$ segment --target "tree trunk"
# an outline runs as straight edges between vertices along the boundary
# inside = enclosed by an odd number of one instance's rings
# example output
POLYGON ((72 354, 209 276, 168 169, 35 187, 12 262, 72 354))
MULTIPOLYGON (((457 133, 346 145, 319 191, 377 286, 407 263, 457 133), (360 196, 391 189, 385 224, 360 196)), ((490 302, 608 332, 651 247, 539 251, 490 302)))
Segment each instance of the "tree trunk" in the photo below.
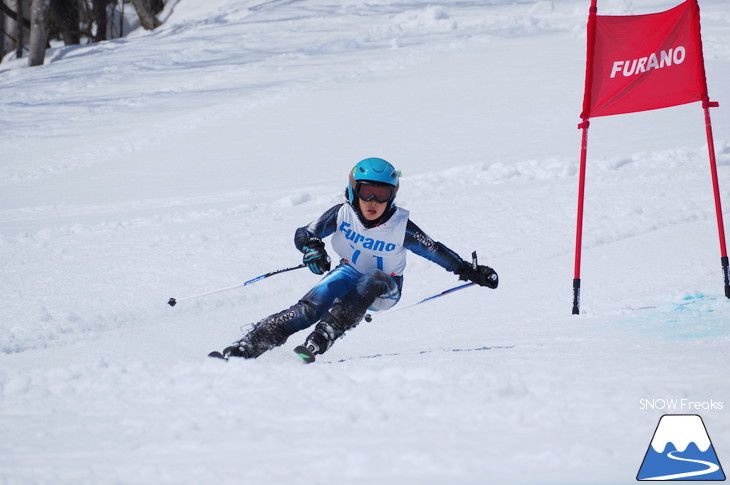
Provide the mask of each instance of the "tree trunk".
MULTIPOLYGON (((0 10, 0 63, 4 57, 6 50, 5 51, 6 42, 5 37, 6 39, 6 18, 4 12, 0 10)), ((0 3, 2 3, 2 0, 0 0, 0 3)))
POLYGON ((80 18, 78 2, 75 0, 50 0, 50 11, 53 22, 60 30, 65 45, 78 45, 80 42, 80 18))
POLYGON ((29 66, 34 66, 43 65, 44 61, 48 32, 48 28, 46 20, 50 0, 33 0, 31 8, 30 50, 29 53, 29 66))
POLYGON ((22 58, 24 45, 24 35, 25 37, 23 6, 23 0, 16 0, 16 11, 17 15, 16 30, 16 58, 22 58))
POLYGON ((150 0, 131 0, 134 6, 140 19, 142 27, 146 30, 153 30, 161 25, 159 21, 155 16, 152 10, 150 0))
POLYGON ((154 14, 157 14, 161 12, 164 8, 165 4, 164 0, 150 0, 151 8, 154 14))
POLYGON ((93 0, 93 16, 96 27, 96 33, 94 36, 94 41, 99 42, 99 41, 108 40, 107 35, 107 26, 108 22, 107 7, 110 0, 93 0))

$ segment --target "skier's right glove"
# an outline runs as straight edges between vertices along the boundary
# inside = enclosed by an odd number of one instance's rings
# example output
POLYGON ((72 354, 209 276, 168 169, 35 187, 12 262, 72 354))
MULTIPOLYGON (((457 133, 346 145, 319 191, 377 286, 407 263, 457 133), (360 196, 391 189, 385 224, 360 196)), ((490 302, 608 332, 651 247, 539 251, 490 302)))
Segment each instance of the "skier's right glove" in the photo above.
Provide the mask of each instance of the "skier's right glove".
POLYGON ((477 265, 475 269, 471 264, 465 262, 463 267, 458 274, 459 274, 459 280, 470 281, 480 286, 486 286, 492 289, 496 289, 499 283, 498 275, 495 270, 490 267, 482 265, 477 265))
POLYGON ((318 238, 311 238, 303 247, 303 263, 315 274, 320 275, 330 270, 331 266, 331 261, 325 249, 324 243, 318 238))

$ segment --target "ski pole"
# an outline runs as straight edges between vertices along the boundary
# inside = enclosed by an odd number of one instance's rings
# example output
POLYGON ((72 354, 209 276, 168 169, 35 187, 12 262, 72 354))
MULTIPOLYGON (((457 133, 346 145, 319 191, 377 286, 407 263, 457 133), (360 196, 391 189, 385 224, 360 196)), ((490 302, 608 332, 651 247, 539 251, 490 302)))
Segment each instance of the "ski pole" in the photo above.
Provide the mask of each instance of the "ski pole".
MULTIPOLYGON (((463 284, 446 290, 442 292, 423 299, 417 302, 410 304, 406 306, 387 311, 379 315, 386 315, 400 311, 408 309, 426 302, 446 295, 456 291, 464 289, 471 286, 475 285, 475 283, 471 282, 469 283, 463 284)), ((364 318, 366 322, 371 322, 374 316, 368 313, 364 318)))
MULTIPOLYGON (((446 290, 406 306, 387 311, 379 315, 384 315, 408 309, 426 302, 466 288, 474 285, 476 283, 470 282, 446 290)), ((476 251, 472 252, 472 266, 475 270, 478 267, 476 251)), ((368 313, 364 318, 366 322, 371 322, 374 316, 368 313)))
POLYGON ((303 263, 298 266, 280 269, 258 276, 247 281, 242 284, 240 284, 203 293, 182 298, 170 298, 167 303, 171 306, 175 306, 179 302, 227 291, 239 288, 255 283, 263 279, 286 272, 306 267, 303 263))

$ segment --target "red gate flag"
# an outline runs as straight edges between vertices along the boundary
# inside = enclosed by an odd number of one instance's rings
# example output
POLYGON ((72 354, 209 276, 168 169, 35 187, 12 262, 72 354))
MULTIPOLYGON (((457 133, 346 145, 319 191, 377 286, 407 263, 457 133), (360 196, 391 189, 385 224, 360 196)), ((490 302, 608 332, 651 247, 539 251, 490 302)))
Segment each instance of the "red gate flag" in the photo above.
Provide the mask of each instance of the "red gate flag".
POLYGON ((708 99, 700 30, 700 15, 697 0, 688 0, 678 6, 667 11, 653 14, 629 16, 609 16, 593 15, 595 21, 588 24, 588 39, 594 39, 588 46, 585 89, 582 119, 663 108, 708 99))
POLYGON ((705 123, 720 245, 725 294, 730 300, 730 259, 727 254, 723 217, 709 108, 718 107, 719 103, 709 101, 702 49, 699 6, 696 0, 687 0, 673 9, 654 14, 630 16, 597 16, 597 0, 591 0, 587 30, 587 59, 582 121, 578 126, 582 131, 576 230, 576 244, 573 286, 573 314, 580 314, 581 260, 584 204, 589 118, 657 109, 700 101, 705 113, 705 123))

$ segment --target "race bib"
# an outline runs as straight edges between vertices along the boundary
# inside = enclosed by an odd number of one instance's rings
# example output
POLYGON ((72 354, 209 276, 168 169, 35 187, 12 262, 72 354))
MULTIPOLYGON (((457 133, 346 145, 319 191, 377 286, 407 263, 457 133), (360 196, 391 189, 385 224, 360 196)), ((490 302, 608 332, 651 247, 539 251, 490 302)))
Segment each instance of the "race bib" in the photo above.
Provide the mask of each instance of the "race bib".
POLYGON ((398 208, 391 218, 383 224, 372 228, 367 228, 362 224, 350 204, 342 204, 337 216, 337 228, 332 237, 332 246, 339 256, 344 259, 360 273, 366 273, 374 269, 379 269, 390 275, 402 275, 406 265, 406 250, 404 244, 407 223, 409 218, 409 212, 404 209, 398 208))

